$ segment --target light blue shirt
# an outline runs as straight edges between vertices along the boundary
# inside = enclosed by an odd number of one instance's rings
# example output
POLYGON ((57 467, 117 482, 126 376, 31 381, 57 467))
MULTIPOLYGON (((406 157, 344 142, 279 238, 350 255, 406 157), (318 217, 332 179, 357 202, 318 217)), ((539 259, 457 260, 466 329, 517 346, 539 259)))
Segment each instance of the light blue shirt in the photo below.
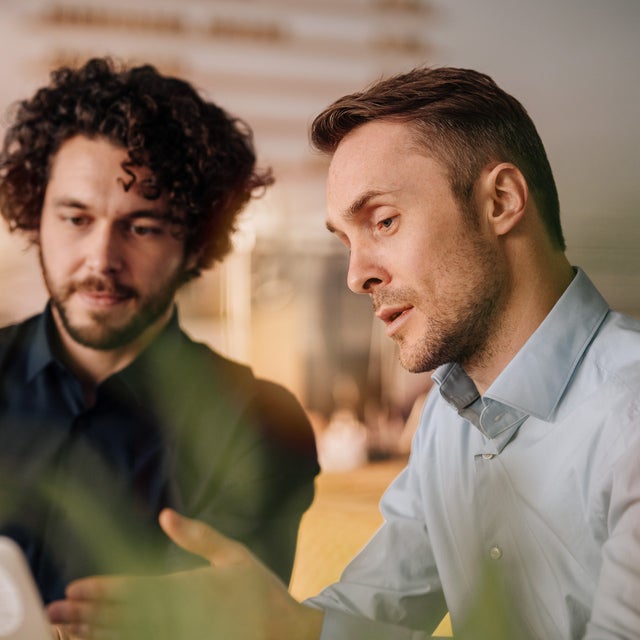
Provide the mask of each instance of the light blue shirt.
POLYGON ((436 386, 428 396, 407 467, 388 489, 380 502, 385 523, 346 569, 340 581, 306 603, 327 609, 321 640, 418 640, 429 636, 448 609, 456 635, 467 628, 494 640, 640 639, 640 322, 612 311, 581 270, 548 316, 482 397, 458 364, 441 366, 433 376, 436 386), (489 636, 481 634, 485 619, 493 630, 489 636))

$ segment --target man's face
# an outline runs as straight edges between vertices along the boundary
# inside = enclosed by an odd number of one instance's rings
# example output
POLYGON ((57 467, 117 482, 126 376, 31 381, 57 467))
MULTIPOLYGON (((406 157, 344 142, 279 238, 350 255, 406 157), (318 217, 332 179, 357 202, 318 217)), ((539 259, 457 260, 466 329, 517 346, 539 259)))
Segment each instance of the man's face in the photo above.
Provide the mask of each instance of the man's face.
POLYGON ((126 347, 150 329, 166 321, 170 314, 173 300, 184 270, 184 240, 175 237, 175 225, 170 222, 167 196, 152 200, 144 198, 140 190, 140 182, 151 175, 147 169, 139 167, 130 168, 137 178, 129 188, 131 177, 121 168, 128 155, 124 149, 100 138, 90 139, 84 136, 76 136, 64 142, 53 160, 43 205, 39 236, 41 266, 51 300, 55 320, 63 338, 98 350, 108 350, 126 347))
POLYGON ((375 313, 386 324, 386 333, 398 343, 402 365, 413 372, 428 371, 446 362, 474 363, 491 349, 491 336, 496 332, 507 279, 507 269, 489 225, 483 224, 482 211, 463 208, 452 193, 445 167, 417 147, 407 124, 375 120, 355 129, 341 141, 332 159, 327 182, 328 226, 350 250, 348 285, 355 292, 370 295, 375 313))

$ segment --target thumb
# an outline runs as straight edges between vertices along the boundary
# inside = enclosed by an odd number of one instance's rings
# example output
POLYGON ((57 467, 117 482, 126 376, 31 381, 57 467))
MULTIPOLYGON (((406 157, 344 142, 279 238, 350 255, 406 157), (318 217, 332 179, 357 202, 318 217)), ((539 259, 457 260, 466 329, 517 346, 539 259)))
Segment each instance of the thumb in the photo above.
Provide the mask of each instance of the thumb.
POLYGON ((251 554, 243 545, 223 535, 203 522, 185 517, 170 509, 166 508, 161 511, 159 518, 160 525, 169 538, 176 544, 188 552, 201 556, 214 566, 226 566, 246 563, 249 559, 251 554))

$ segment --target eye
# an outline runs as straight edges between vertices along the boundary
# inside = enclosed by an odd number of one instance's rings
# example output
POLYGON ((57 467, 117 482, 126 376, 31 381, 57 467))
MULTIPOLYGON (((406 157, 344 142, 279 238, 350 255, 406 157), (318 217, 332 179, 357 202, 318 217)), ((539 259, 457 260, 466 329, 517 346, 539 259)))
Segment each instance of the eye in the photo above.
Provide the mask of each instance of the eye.
POLYGON ((131 229, 132 233, 139 236, 158 235, 162 234, 162 229, 158 227, 154 227, 142 225, 132 225, 131 229))
POLYGON ((392 216, 383 219, 378 222, 377 226, 379 230, 385 231, 393 228, 396 223, 396 216, 392 216))
POLYGON ((159 236, 164 233, 164 228, 162 225, 155 223, 129 222, 124 225, 125 231, 136 237, 148 237, 159 236))
POLYGON ((88 225, 90 221, 89 217, 85 215, 66 215, 62 216, 62 220, 66 223, 72 226, 76 227, 80 227, 88 225))

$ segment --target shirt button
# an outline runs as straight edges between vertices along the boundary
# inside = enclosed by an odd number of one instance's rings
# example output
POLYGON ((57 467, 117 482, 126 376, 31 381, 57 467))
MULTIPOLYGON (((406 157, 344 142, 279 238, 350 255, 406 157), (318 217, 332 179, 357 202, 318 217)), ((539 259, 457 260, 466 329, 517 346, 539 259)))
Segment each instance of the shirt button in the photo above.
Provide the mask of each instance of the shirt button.
POLYGON ((502 557, 503 553, 501 548, 498 546, 493 546, 489 551, 489 555, 492 560, 498 560, 502 557))
POLYGON ((491 460, 494 456, 495 454, 488 453, 484 453, 483 455, 482 453, 482 458, 486 460, 491 460))

